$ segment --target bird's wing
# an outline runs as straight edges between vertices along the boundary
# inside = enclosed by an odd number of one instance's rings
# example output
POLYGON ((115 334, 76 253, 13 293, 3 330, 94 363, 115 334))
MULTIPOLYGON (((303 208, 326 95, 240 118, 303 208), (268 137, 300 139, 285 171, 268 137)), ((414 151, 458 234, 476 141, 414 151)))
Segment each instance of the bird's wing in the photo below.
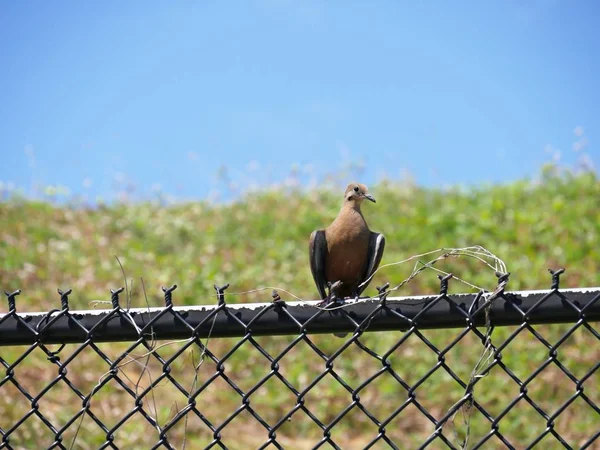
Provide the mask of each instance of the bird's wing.
MULTIPOLYGON (((365 282, 378 268, 382 258, 385 246, 385 239, 383 234, 374 232, 371 231, 367 256, 367 267, 364 275, 361 281, 361 284, 365 282)), ((367 282, 358 289, 358 295, 360 295, 367 287, 370 281, 367 282)))
POLYGON ((325 233, 325 230, 314 230, 310 237, 309 247, 310 265, 312 274, 319 293, 322 299, 326 299, 326 288, 327 284, 325 272, 325 267, 327 251, 327 245, 325 233))

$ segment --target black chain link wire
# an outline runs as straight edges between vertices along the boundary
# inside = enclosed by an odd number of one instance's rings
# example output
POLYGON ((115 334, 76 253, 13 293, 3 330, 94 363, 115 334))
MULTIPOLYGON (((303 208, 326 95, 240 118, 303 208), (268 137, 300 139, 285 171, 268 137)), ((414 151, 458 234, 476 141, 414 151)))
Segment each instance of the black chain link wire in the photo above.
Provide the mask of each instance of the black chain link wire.
POLYGON ((79 425, 84 417, 91 419, 101 430, 106 439, 98 448, 118 448, 114 435, 133 415, 143 418, 157 434, 153 448, 176 448, 169 438, 169 431, 182 424, 189 416, 196 416, 213 438, 206 448, 229 448, 221 433, 239 414, 248 413, 264 430, 264 442, 259 448, 285 448, 276 433, 297 414, 304 413, 321 431, 321 438, 315 441, 313 448, 341 448, 332 434, 333 429, 350 413, 358 410, 377 431, 364 448, 405 448, 406 444, 391 436, 395 420, 406 408, 417 409, 434 430, 418 448, 465 448, 486 448, 494 437, 507 448, 517 448, 501 430, 501 421, 519 403, 526 402, 543 418, 546 428, 525 448, 533 448, 549 435, 555 439, 550 448, 573 448, 556 429, 556 419, 577 399, 590 406, 586 413, 597 419, 579 448, 593 448, 600 434, 600 408, 586 392, 587 387, 598 383, 600 361, 578 378, 559 360, 559 347, 579 329, 587 331, 600 343, 600 334, 589 322, 589 313, 594 310, 593 320, 597 320, 600 291, 595 290, 584 305, 559 289, 561 270, 552 272, 552 287, 531 307, 523 309, 511 294, 503 292, 510 274, 498 274, 499 286, 493 293, 480 292, 469 306, 462 298, 447 295, 449 276, 440 279, 440 294, 429 299, 418 313, 409 317, 399 309, 388 304, 388 284, 379 288, 373 310, 362 319, 342 308, 336 310, 332 318, 348 322, 354 330, 329 357, 308 337, 311 323, 330 313, 319 309, 306 320, 300 320, 274 290, 272 303, 267 303, 248 321, 225 303, 225 291, 228 286, 216 287, 218 303, 199 323, 192 324, 185 312, 178 311, 173 305, 172 294, 176 287, 163 288, 166 306, 141 326, 119 304, 120 290, 111 290, 112 310, 100 317, 93 327, 86 327, 78 313, 69 311, 68 297, 72 290, 60 291, 61 309, 50 310, 33 327, 29 318, 17 313, 15 300, 21 291, 7 293, 9 312, 0 317, 0 328, 11 320, 17 331, 28 335, 33 343, 10 364, 0 355, 0 362, 5 372, 0 381, 0 396, 5 385, 12 385, 22 396, 9 401, 25 405, 30 409, 12 424, 0 417, 0 449, 21 448, 15 439, 21 426, 32 416, 36 416, 53 436, 53 442, 47 448, 74 449, 64 436, 79 425), (548 358, 524 380, 503 359, 503 351, 523 333, 529 333, 548 350, 548 358), (551 413, 529 394, 530 387, 548 366, 555 366, 570 380, 573 391, 568 399, 551 413), (430 411, 417 390, 439 371, 443 371, 465 391, 463 397, 440 417, 430 411), (436 363, 415 382, 408 382, 390 360, 395 351, 416 337, 436 356, 436 363), (329 422, 322 421, 313 411, 307 398, 316 385, 327 377, 334 379, 350 396, 351 402, 329 422), (268 372, 246 391, 225 371, 226 364, 242 345, 250 345, 264 357, 268 372), (445 347, 439 348, 427 337, 422 328, 430 310, 440 303, 446 303, 453 312, 463 317, 465 326, 445 347), (519 389, 517 397, 506 399, 506 407, 492 414, 474 393, 476 385, 493 370, 502 370, 519 389), (309 347, 321 361, 321 372, 302 389, 298 389, 281 372, 282 359, 297 346, 309 347), (278 354, 272 355, 255 339, 253 328, 263 316, 274 312, 280 320, 294 324, 298 333, 278 354), (293 395, 294 405, 277 421, 267 421, 253 405, 252 396, 271 379, 275 379, 293 395), (80 399, 82 407, 59 428, 39 410, 40 401, 57 385, 64 385, 80 399), (198 404, 197 398, 216 380, 226 383, 239 398, 239 406, 223 420, 210 419, 198 404), (36 396, 28 391, 15 369, 38 348, 57 369, 57 374, 36 396), (88 394, 82 392, 69 377, 68 367, 86 349, 95 352, 108 366, 108 371, 88 394), (134 407, 124 413, 119 421, 111 426, 103 422, 91 400, 108 383, 116 383, 133 401, 134 407), (531 324, 532 318, 557 300, 575 319, 566 333, 555 343, 547 342, 531 324), (142 391, 131 389, 119 366, 137 349, 141 349, 163 369, 142 391), (213 363, 216 371, 188 389, 177 379, 172 370, 178 358, 191 348, 201 349, 202 357, 213 363), (335 366, 349 347, 356 347, 377 361, 378 369, 353 388, 335 366), (377 378, 391 376, 406 395, 385 399, 396 402, 392 412, 386 417, 361 401, 361 395, 377 378), (99 333, 116 317, 123 327, 135 327, 139 337, 117 358, 111 359, 95 342, 99 333), (481 341, 482 357, 468 380, 460 376, 447 361, 447 354, 468 334, 481 341), (361 340, 375 317, 394 318, 403 334, 387 351, 378 354, 361 340), (187 403, 161 425, 149 405, 151 392, 167 382, 186 398, 187 403), (239 341, 220 358, 200 341, 214 325, 218 315, 225 315, 229 326, 238 329, 239 341), (52 325, 66 319, 70 328, 80 333, 77 349, 63 361, 58 350, 52 351, 47 348, 52 325), (165 318, 187 338, 176 352, 169 357, 153 345, 155 325, 165 318), (520 325, 502 343, 493 340, 493 325, 503 318, 497 314, 492 318, 490 313, 493 303, 503 299, 507 315, 518 313, 520 325), (471 442, 450 432, 457 415, 461 414, 466 422, 477 411, 488 423, 488 431, 471 442))

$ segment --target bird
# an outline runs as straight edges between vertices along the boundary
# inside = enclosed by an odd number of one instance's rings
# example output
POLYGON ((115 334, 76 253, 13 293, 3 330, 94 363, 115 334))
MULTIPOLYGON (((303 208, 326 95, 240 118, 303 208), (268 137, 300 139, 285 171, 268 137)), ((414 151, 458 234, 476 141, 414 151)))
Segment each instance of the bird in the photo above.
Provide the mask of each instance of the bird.
POLYGON ((345 189, 342 207, 334 221, 326 228, 313 231, 310 236, 309 247, 310 268, 320 297, 327 303, 328 296, 325 288, 330 287, 329 299, 334 296, 342 301, 347 298, 358 298, 367 287, 373 274, 377 269, 381 261, 385 246, 385 238, 383 234, 374 232, 370 230, 361 210, 362 203, 366 200, 376 203, 375 198, 368 193, 368 189, 365 185, 358 183, 351 183, 345 189))

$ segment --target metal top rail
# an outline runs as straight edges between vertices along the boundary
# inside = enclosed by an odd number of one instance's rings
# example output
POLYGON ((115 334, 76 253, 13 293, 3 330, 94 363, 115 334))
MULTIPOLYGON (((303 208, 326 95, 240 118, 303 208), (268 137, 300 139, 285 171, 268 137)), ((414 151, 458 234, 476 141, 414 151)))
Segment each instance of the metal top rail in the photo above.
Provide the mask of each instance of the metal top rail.
POLYGON ((152 332, 156 340, 188 338, 191 332, 199 339, 209 334, 214 337, 242 337, 250 332, 254 335, 291 335, 304 331, 309 334, 366 331, 406 330, 415 325, 423 329, 485 326, 487 313, 492 326, 519 325, 525 321, 531 324, 575 322, 582 318, 588 321, 600 321, 600 287, 580 289, 559 289, 508 292, 498 289, 493 293, 461 294, 446 294, 447 282, 439 295, 404 297, 387 297, 385 289, 380 290, 379 297, 346 301, 340 309, 340 304, 333 304, 333 308, 317 308, 318 301, 285 302, 274 292, 274 301, 266 303, 225 304, 225 288, 216 287, 219 300, 217 305, 185 306, 173 306, 172 293, 176 286, 164 290, 166 307, 122 309, 118 301, 118 295, 122 290, 112 291, 113 309, 70 311, 68 305, 69 292, 61 294, 62 308, 45 313, 16 312, 15 297, 20 291, 9 294, 9 313, 0 315, 0 345, 24 345, 40 341, 47 344, 83 342, 91 337, 96 342, 135 341, 144 333, 152 332))

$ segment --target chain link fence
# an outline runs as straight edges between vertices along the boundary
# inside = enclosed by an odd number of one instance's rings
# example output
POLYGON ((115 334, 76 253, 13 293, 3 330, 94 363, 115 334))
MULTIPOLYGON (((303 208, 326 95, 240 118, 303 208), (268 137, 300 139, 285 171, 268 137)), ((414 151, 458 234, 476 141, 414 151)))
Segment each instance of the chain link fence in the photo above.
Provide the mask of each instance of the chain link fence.
POLYGON ((0 448, 264 448, 454 448, 600 448, 600 333, 593 322, 600 320, 600 288, 559 289, 561 270, 551 273, 551 290, 505 293, 508 274, 498 274, 498 288, 490 293, 448 295, 449 277, 440 278, 440 295, 392 299, 383 285, 377 297, 317 308, 317 302, 285 302, 275 290, 271 302, 256 304, 227 304, 226 286, 217 287, 217 304, 202 306, 174 306, 174 286, 164 290, 165 307, 127 309, 119 305, 122 289, 111 291, 111 310, 70 311, 69 291, 60 291, 61 307, 46 313, 28 313, 17 310, 18 291, 7 293, 8 313, 0 314, 0 361, 5 371, 0 376, 0 448), (332 334, 348 333, 342 339, 332 334))

